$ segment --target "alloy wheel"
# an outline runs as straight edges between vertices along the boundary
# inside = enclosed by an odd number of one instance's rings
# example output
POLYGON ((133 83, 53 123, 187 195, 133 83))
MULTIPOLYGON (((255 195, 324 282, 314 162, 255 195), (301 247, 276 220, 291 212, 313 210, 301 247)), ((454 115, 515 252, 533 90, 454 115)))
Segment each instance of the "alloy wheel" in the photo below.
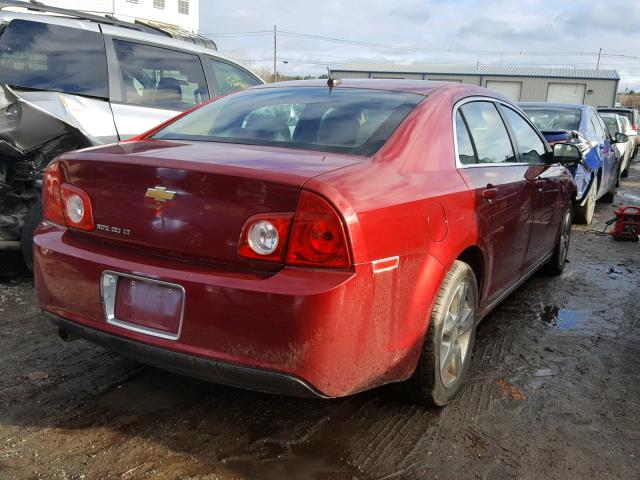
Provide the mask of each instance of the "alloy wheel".
POLYGON ((464 370, 464 363, 467 359, 472 330, 475 320, 475 299, 472 291, 469 287, 467 282, 463 281, 458 286, 445 315, 440 346, 440 360, 439 371, 443 385, 448 388, 458 380, 464 370))
POLYGON ((590 189, 588 194, 587 205, 587 223, 590 223, 594 215, 597 198, 597 189, 598 191, 597 183, 594 178, 593 184, 590 189))
POLYGON ((559 241, 560 242, 559 247, 559 255, 560 265, 564 265, 567 259, 570 240, 571 230, 571 212, 567 211, 565 215, 564 223, 562 229, 561 235, 559 241))

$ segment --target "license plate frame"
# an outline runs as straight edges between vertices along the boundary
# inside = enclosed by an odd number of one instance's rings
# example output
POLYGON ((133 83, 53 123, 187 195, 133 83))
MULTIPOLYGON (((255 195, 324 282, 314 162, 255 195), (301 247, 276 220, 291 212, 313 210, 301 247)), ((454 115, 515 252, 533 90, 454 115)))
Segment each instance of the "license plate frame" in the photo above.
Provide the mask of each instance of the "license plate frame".
POLYGON ((105 319, 107 323, 127 330, 168 340, 175 341, 179 339, 182 331, 186 294, 184 287, 180 285, 151 278, 107 270, 102 272, 100 286, 102 303, 105 319), (160 330, 129 322, 116 318, 116 293, 119 279, 124 279, 134 282, 138 281, 152 284, 166 288, 175 290, 181 294, 181 303, 178 328, 175 333, 160 330))

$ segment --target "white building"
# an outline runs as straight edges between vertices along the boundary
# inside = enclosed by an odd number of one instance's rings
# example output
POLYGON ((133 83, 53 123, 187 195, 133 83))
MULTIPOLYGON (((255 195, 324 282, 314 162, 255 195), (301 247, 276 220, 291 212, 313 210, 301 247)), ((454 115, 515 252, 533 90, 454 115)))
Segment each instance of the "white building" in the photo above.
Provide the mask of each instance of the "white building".
POLYGON ((199 6, 200 0, 41 0, 45 5, 68 9, 80 10, 92 13, 109 14, 126 21, 135 21, 136 19, 147 20, 177 27, 196 33, 199 26, 199 6))
POLYGON ((582 104, 589 104, 595 106, 614 106, 620 78, 615 70, 578 69, 568 68, 546 68, 522 66, 440 65, 391 65, 367 64, 365 65, 347 65, 330 69, 337 78, 387 78, 435 80, 466 83, 481 86, 498 92, 515 102, 556 102, 582 104))

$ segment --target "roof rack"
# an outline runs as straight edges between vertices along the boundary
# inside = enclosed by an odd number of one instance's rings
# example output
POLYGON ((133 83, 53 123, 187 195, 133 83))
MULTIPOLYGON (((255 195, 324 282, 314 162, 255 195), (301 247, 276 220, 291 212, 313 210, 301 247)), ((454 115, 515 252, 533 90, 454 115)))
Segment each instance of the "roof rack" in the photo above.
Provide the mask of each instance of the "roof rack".
POLYGON ((217 50, 217 45, 210 39, 190 32, 180 28, 161 24, 157 22, 138 20, 134 23, 121 20, 109 14, 99 15, 89 13, 82 11, 73 10, 50 6, 36 0, 23 1, 11 0, 0 0, 0 10, 9 7, 15 7, 38 12, 49 13, 53 13, 73 18, 125 28, 136 30, 141 32, 165 36, 191 42, 197 45, 217 50))

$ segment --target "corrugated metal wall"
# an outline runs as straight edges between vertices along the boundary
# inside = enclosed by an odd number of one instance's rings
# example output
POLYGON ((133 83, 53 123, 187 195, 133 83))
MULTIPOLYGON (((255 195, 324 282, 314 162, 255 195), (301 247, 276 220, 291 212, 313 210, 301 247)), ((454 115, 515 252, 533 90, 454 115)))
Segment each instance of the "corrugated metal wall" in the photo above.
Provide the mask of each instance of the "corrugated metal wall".
POLYGON ((596 106, 614 106, 615 93, 617 86, 617 80, 574 79, 569 78, 529 77, 503 76, 477 76, 444 74, 383 72, 346 71, 332 70, 336 78, 380 78, 423 79, 445 81, 459 81, 470 84, 479 85, 486 87, 487 81, 516 82, 522 82, 521 96, 520 101, 546 101, 549 83, 579 84, 585 85, 584 103, 596 106))

